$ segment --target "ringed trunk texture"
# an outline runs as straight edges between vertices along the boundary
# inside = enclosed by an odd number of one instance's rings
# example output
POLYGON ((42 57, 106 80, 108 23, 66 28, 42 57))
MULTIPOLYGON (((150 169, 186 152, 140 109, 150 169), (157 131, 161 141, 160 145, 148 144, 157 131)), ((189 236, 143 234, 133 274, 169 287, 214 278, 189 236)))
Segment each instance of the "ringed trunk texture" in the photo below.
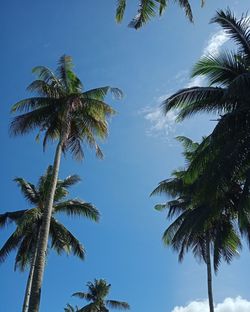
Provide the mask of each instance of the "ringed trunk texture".
POLYGON ((32 261, 31 264, 28 278, 25 292, 25 296, 24 299, 22 312, 28 312, 30 298, 32 283, 34 272, 35 264, 37 256, 38 246, 39 233, 37 236, 36 246, 33 253, 32 257, 32 261))
POLYGON ((212 272, 211 268, 210 251, 210 244, 209 239, 207 239, 206 248, 206 258, 207 272, 207 276, 208 292, 209 306, 209 310, 210 312, 214 312, 213 294, 212 287, 212 272))
POLYGON ((38 242, 38 248, 36 260, 35 265, 33 278, 31 290, 30 300, 28 312, 38 312, 39 310, 41 294, 41 290, 43 278, 46 259, 48 241, 49 237, 49 231, 53 205, 55 192, 57 183, 59 170, 62 151, 62 145, 61 140, 57 146, 54 161, 52 174, 51 181, 51 185, 44 211, 43 219, 40 232, 40 236, 38 242))

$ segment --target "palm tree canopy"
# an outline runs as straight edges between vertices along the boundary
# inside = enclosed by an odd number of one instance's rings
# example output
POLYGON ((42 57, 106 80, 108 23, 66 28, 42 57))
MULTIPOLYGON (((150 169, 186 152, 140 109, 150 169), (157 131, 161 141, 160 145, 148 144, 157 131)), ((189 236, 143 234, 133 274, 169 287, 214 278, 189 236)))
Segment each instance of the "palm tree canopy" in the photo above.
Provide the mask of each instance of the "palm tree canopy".
POLYGON ((84 299, 90 303, 83 307, 84 308, 79 309, 79 312, 96 312, 100 311, 103 312, 107 312, 110 310, 107 308, 116 309, 121 309, 125 310, 130 309, 130 307, 128 303, 120 301, 112 300, 108 300, 104 299, 108 296, 110 290, 111 284, 109 284, 103 279, 95 279, 93 283, 88 281, 87 285, 88 291, 86 292, 77 292, 72 295, 81 299, 84 299))
POLYGON ((233 52, 224 51, 217 56, 213 55, 203 56, 199 62, 193 67, 192 77, 203 76, 207 79, 208 86, 202 87, 193 87, 184 89, 177 92, 163 102, 163 108, 164 114, 173 109, 178 110, 178 120, 182 120, 195 114, 203 112, 215 113, 219 115, 218 122, 213 131, 200 145, 188 171, 188 175, 190 179, 198 177, 194 174, 204 169, 203 180, 200 184, 203 191, 203 195, 210 197, 211 194, 217 192, 221 186, 226 185, 228 181, 232 181, 244 178, 246 183, 246 174, 250 169, 250 127, 249 123, 250 113, 249 105, 250 87, 250 19, 248 15, 243 15, 238 20, 229 9, 225 11, 218 11, 211 22, 219 24, 231 40, 236 44, 237 50, 233 52))
MULTIPOLYGON (((241 248, 241 243, 236 225, 237 217, 237 210, 236 206, 238 197, 242 192, 241 188, 237 188, 237 196, 235 196, 235 191, 231 188, 226 192, 222 191, 215 199, 211 198, 210 201, 205 201, 197 192, 200 183, 195 180, 188 184, 185 180, 186 169, 174 171, 171 178, 160 182, 151 195, 164 194, 171 197, 172 199, 163 204, 158 204, 155 208, 160 211, 168 208, 168 219, 175 218, 173 222, 168 226, 163 235, 163 242, 171 247, 179 253, 179 260, 182 261, 185 253, 191 250, 196 258, 205 262, 207 261, 207 243, 211 244, 213 253, 214 266, 216 272, 222 259, 229 263, 234 256, 238 254, 237 250, 241 248)), ((184 155, 186 156, 187 166, 191 165, 197 149, 200 145, 185 137, 178 137, 178 140, 182 142, 184 147, 184 155)))
MULTIPOLYGON (((135 29, 139 29, 151 19, 157 15, 161 16, 165 10, 168 4, 168 0, 139 0, 139 6, 138 11, 136 15, 129 24, 129 26, 135 29)), ((116 13, 116 20, 119 24, 123 19, 127 4, 127 0, 118 0, 117 4, 116 13)), ((192 23, 193 21, 193 15, 192 11, 191 6, 188 0, 179 0, 175 2, 177 2, 180 7, 184 10, 185 14, 192 23)), ((201 5, 203 6, 205 1, 201 0, 201 5)))
MULTIPOLYGON (((16 229, 3 246, 0 251, 0 262, 3 262, 12 250, 17 249, 17 253, 15 262, 15 266, 23 270, 29 265, 34 247, 37 241, 37 237, 41 224, 46 197, 49 190, 50 182, 52 174, 52 166, 49 166, 43 176, 41 176, 36 186, 22 178, 15 178, 14 180, 17 184, 25 198, 34 208, 12 212, 8 212, 0 215, 0 226, 3 226, 9 222, 15 222, 17 226, 16 229)), ((74 254, 83 260, 85 252, 83 247, 76 237, 61 223, 55 218, 55 214, 61 213, 65 213, 70 216, 86 217, 94 221, 99 221, 99 211, 91 204, 78 199, 67 200, 69 193, 69 188, 81 180, 78 175, 73 175, 62 180, 58 180, 56 189, 50 228, 51 247, 59 253, 65 252, 74 254)))
POLYGON ((102 157, 102 153, 100 148, 96 141, 98 139, 104 139, 108 133, 108 126, 106 118, 114 114, 115 112, 112 107, 105 103, 104 99, 109 91, 117 98, 122 98, 122 92, 120 89, 107 86, 90 90, 84 92, 82 83, 73 70, 73 64, 70 56, 63 55, 59 60, 57 69, 55 73, 47 67, 42 66, 38 66, 33 69, 33 73, 37 75, 38 79, 34 81, 27 87, 28 91, 36 93, 35 97, 24 99, 12 106, 12 113, 21 112, 22 114, 14 118, 11 124, 10 131, 12 135, 25 134, 37 128, 39 132, 37 138, 39 138, 40 133, 44 133, 43 145, 45 149, 48 140, 59 140, 62 144, 64 153, 69 150, 76 159, 82 159, 84 155, 82 144, 86 143, 91 147, 95 148, 97 156, 102 157))

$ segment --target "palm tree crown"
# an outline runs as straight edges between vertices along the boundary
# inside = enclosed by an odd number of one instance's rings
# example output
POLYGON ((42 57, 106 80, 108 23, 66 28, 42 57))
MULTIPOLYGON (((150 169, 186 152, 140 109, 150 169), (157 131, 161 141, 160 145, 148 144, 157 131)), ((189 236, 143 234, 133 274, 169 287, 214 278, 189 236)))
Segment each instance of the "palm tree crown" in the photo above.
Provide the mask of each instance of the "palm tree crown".
MULTIPOLYGON (((29 265, 37 242, 43 217, 44 207, 49 189, 52 172, 52 168, 50 165, 43 176, 41 176, 36 186, 22 178, 16 178, 15 180, 25 198, 33 207, 28 209, 5 213, 0 216, 0 226, 2 227, 9 222, 15 222, 17 226, 16 230, 12 234, 0 250, 0 262, 3 262, 11 251, 17 248, 17 253, 15 262, 15 266, 23 270, 29 265)), ((98 221, 99 217, 99 213, 95 207, 91 204, 78 199, 66 199, 69 193, 68 189, 81 180, 78 175, 72 175, 63 180, 58 180, 55 195, 52 215, 50 229, 51 247, 60 254, 63 252, 73 253, 83 260, 85 252, 83 246, 67 228, 55 218, 55 214, 64 213, 70 216, 81 216, 86 217, 94 221, 98 221)))
MULTIPOLYGON (((199 180, 194 180, 188 184, 185 180, 186 169, 182 170, 174 171, 171 179, 165 180, 161 182, 151 195, 160 194, 165 194, 173 198, 165 204, 155 205, 157 210, 169 209, 168 216, 169 219, 176 218, 165 231, 163 235, 163 240, 165 244, 170 246, 179 253, 179 261, 183 260, 185 253, 191 250, 196 258, 205 262, 207 269, 208 293, 210 312, 214 312, 212 288, 211 254, 213 254, 214 269, 217 271, 222 258, 229 263, 235 255, 239 255, 237 249, 241 248, 241 243, 236 226, 237 215, 237 211, 234 193, 231 188, 227 192, 221 191, 216 198, 210 198, 209 202, 199 195, 199 180)), ((185 149, 184 153, 188 165, 191 164, 199 145, 186 137, 177 138, 183 143, 185 149)), ((201 171, 198 175, 202 175, 201 171)))
POLYGON ((38 79, 32 82, 26 90, 37 93, 37 96, 19 101, 12 108, 12 112, 25 112, 13 119, 10 130, 13 135, 21 134, 25 134, 35 129, 39 129, 39 134, 44 133, 43 145, 45 149, 48 140, 60 140, 64 151, 70 150, 74 157, 78 159, 82 159, 84 155, 82 145, 85 141, 91 147, 95 148, 98 157, 102 157, 102 153, 96 141, 96 137, 102 139, 106 137, 108 133, 108 126, 106 118, 116 113, 110 106, 103 101, 109 90, 115 97, 122 98, 122 92, 118 88, 104 87, 94 89, 84 92, 82 83, 73 71, 73 66, 71 57, 63 55, 60 60, 55 74, 49 68, 42 66, 34 67, 33 72, 38 75, 38 79))
POLYGON ((114 300, 107 300, 105 299, 107 296, 110 290, 111 284, 109 284, 103 279, 98 279, 100 280, 95 279, 93 283, 91 282, 87 282, 88 292, 77 292, 72 295, 75 296, 81 299, 84 299, 90 303, 77 311, 82 312, 108 312, 109 308, 114 309, 122 309, 126 310, 130 308, 128 303, 114 300))

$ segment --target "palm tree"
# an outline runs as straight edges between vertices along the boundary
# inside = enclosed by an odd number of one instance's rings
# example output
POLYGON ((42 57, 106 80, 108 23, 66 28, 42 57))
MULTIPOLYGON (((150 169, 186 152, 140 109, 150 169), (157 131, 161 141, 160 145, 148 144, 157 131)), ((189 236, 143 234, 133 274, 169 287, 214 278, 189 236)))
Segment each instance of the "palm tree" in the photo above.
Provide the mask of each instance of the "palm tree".
MULTIPOLYGON (((25 198, 33 208, 0 214, 0 226, 2 227, 9 222, 15 222, 17 227, 0 250, 0 262, 3 262, 11 251, 17 249, 15 264, 15 269, 18 268, 22 271, 28 266, 30 267, 26 288, 22 312, 28 312, 32 282, 34 274, 34 269, 38 251, 38 239, 41 234, 41 227, 45 206, 46 198, 49 191, 53 168, 49 166, 45 174, 41 176, 36 186, 22 178, 16 178, 15 180, 25 198)), ((89 203, 84 202, 78 199, 65 199, 68 195, 68 188, 80 181, 79 175, 72 175, 63 180, 58 180, 56 187, 49 233, 51 240, 51 246, 59 255, 63 252, 72 253, 82 259, 84 259, 85 250, 77 238, 61 223, 54 216, 59 213, 65 213, 70 216, 79 216, 86 217, 94 221, 98 221, 99 217, 99 213, 95 207, 89 203)))
POLYGON ((93 284, 92 282, 87 282, 88 292, 77 292, 72 295, 78 297, 78 298, 88 300, 86 301, 91 302, 77 311, 80 312, 108 312, 109 308, 114 309, 121 309, 126 310, 130 309, 130 307, 128 303, 120 301, 112 300, 107 300, 105 299, 107 296, 110 290, 111 284, 109 284, 103 279, 98 279, 100 280, 95 279, 93 284))
POLYGON ((229 9, 225 11, 218 11, 211 22, 219 24, 229 37, 236 44, 237 52, 230 52, 224 51, 217 56, 213 55, 203 56, 199 62, 195 65, 192 73, 192 77, 202 76, 207 79, 208 86, 187 88, 179 91, 164 101, 163 106, 165 113, 173 109, 178 110, 178 120, 182 120, 195 114, 201 112, 215 113, 219 115, 218 122, 213 131, 202 143, 197 150, 196 155, 188 171, 190 178, 194 177, 197 171, 206 169, 200 182, 201 190, 203 190, 203 196, 211 197, 209 196, 218 191, 221 186, 226 185, 228 181, 236 180, 239 177, 245 180, 245 192, 249 197, 249 185, 250 179, 246 177, 250 175, 250 126, 249 122, 250 114, 249 102, 250 88, 250 19, 247 15, 243 15, 238 20, 229 9))
MULTIPOLYGON (((139 3, 138 13, 137 14, 132 20, 129 24, 129 27, 136 28, 134 29, 139 29, 153 17, 158 14, 161 16, 165 10, 168 4, 168 0, 140 0, 139 3)), ((123 19, 126 8, 127 2, 126 0, 118 0, 117 4, 116 13, 116 20, 119 24, 123 19)), ((184 9, 186 15, 191 22, 193 22, 193 15, 192 11, 191 6, 188 0, 178 0, 177 2, 182 9, 184 9)), ((206 0, 201 0, 201 5, 203 6, 205 1, 206 0)))
MULTIPOLYGON (((158 210, 168 209, 168 219, 176 218, 168 227, 163 234, 163 242, 179 253, 179 261, 182 261, 186 252, 192 250, 194 256, 205 263, 207 267, 207 277, 208 293, 210 312, 214 312, 212 284, 211 254, 213 254, 213 258, 215 273, 217 271, 222 258, 228 263, 232 260, 233 256, 238 254, 237 249, 241 248, 241 244, 235 222, 237 215, 237 211, 235 208, 235 202, 234 193, 230 188, 227 193, 221 192, 216 200, 212 197, 208 203, 196 193, 199 186, 196 180, 188 184, 185 181, 186 168, 182 170, 174 171, 171 179, 165 180, 161 182, 151 195, 165 194, 173 198, 165 204, 160 204, 155 207, 158 210)), ((183 142, 185 150, 184 153, 187 163, 191 163, 199 144, 185 137, 178 137, 179 140, 183 142)))
POLYGON ((109 105, 104 102, 104 98, 109 91, 113 93, 116 97, 121 98, 122 94, 120 90, 116 88, 104 87, 83 92, 83 87, 80 80, 73 71, 73 66, 71 57, 63 55, 60 59, 56 73, 53 73, 49 68, 42 66, 35 67, 32 71, 38 75, 38 79, 34 81, 28 86, 28 90, 32 92, 36 92, 37 96, 19 101, 12 108, 12 112, 25 112, 14 118, 11 124, 10 131, 12 135, 23 135, 37 129, 44 134, 43 145, 45 149, 48 140, 57 141, 57 145, 54 159, 52 177, 44 213, 38 245, 38 249, 31 292, 29 312, 38 312, 39 308, 42 283, 43 278, 48 241, 51 216, 60 164, 61 154, 70 151, 76 159, 81 160, 84 155, 82 146, 84 143, 95 149, 97 157, 102 157, 102 152, 95 139, 105 139, 108 133, 108 128, 107 117, 113 115, 114 111, 109 105))

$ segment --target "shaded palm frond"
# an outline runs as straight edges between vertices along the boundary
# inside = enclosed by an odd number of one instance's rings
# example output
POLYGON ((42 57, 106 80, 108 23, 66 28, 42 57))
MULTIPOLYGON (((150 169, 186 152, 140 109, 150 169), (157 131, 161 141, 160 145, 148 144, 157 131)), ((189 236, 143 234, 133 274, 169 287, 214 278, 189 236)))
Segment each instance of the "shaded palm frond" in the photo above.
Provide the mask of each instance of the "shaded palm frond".
POLYGON ((128 303, 126 302, 119 301, 113 300, 107 300, 105 301, 107 306, 113 309, 117 309, 126 310, 130 309, 130 307, 128 303))

